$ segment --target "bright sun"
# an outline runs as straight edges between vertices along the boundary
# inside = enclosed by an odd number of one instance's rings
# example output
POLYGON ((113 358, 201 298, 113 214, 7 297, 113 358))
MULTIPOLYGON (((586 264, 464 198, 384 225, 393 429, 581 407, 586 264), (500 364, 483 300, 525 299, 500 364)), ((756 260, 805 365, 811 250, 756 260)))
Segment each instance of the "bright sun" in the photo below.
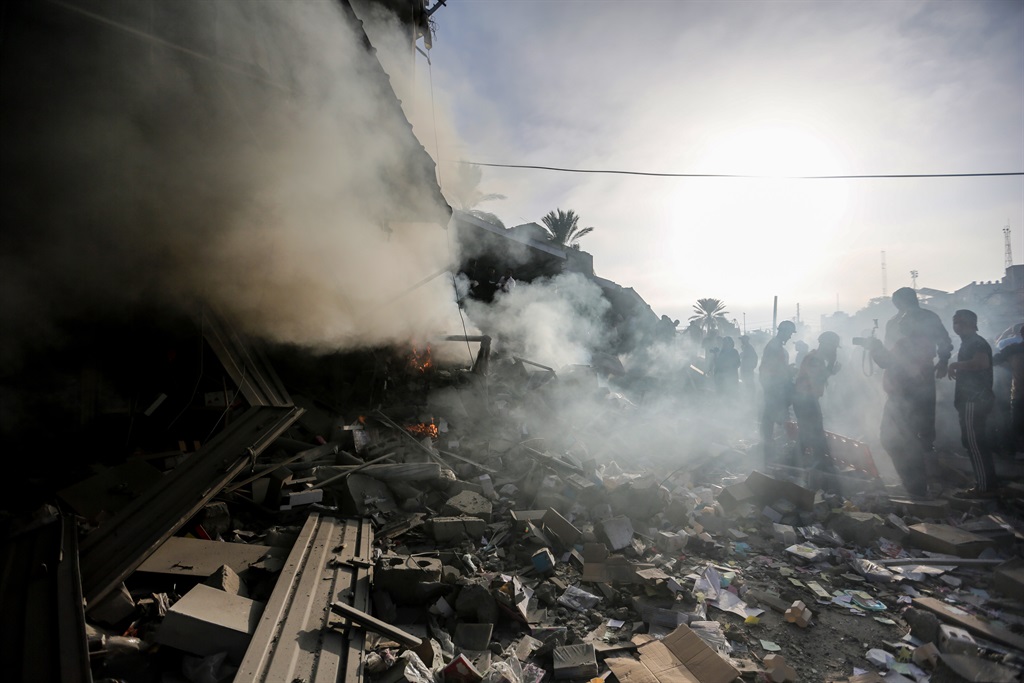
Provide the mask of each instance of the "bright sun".
POLYGON ((714 173, 769 176, 776 177, 818 175, 834 175, 840 172, 841 157, 830 143, 807 128, 793 124, 779 124, 760 125, 730 130, 715 138, 707 141, 698 165, 707 172, 714 173))
POLYGON ((759 124, 721 130, 718 135, 709 136, 694 156, 694 172, 713 174, 763 176, 755 178, 722 178, 690 181, 683 190, 674 192, 668 203, 674 206, 677 223, 688 227, 675 233, 666 246, 684 260, 695 280, 711 282, 722 280, 734 283, 740 290, 749 291, 752 285, 748 277, 763 277, 766 263, 787 264, 772 270, 771 281, 762 283, 779 291, 814 263, 823 263, 834 239, 845 231, 849 220, 849 183, 843 180, 796 179, 791 176, 840 175, 846 173, 846 159, 839 148, 813 128, 793 123, 759 124), (722 253, 724 243, 737 247, 727 250, 731 275, 724 279, 720 261, 704 255, 722 253))

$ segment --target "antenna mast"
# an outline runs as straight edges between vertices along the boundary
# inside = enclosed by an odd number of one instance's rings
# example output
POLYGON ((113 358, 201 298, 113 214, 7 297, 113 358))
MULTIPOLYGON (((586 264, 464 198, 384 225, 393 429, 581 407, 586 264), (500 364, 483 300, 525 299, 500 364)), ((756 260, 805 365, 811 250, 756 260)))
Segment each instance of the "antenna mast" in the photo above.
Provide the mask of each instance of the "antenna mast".
POLYGON ((1013 260, 1011 246, 1011 233, 1009 223, 1009 221, 1003 229, 1005 247, 1004 262, 1004 267, 1008 269, 1013 265, 1013 260))
POLYGON ((881 262, 882 284, 882 296, 884 297, 888 295, 887 290, 886 267, 886 260, 885 251, 881 251, 881 262))

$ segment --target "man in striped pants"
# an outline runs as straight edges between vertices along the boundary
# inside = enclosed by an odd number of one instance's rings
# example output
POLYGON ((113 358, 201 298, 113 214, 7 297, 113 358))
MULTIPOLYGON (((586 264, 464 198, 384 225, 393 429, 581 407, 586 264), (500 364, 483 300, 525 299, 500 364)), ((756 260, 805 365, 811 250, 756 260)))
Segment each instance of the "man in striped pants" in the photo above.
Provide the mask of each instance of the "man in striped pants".
POLYGON ((948 373, 951 380, 955 380, 954 404, 958 412, 963 446, 968 450, 977 485, 958 494, 961 498, 987 498, 996 496, 998 487, 990 448, 986 438, 986 421, 994 403, 993 384, 992 351, 988 342, 977 334, 977 315, 971 310, 957 310, 953 317, 953 331, 962 339, 956 362, 949 364, 948 373))

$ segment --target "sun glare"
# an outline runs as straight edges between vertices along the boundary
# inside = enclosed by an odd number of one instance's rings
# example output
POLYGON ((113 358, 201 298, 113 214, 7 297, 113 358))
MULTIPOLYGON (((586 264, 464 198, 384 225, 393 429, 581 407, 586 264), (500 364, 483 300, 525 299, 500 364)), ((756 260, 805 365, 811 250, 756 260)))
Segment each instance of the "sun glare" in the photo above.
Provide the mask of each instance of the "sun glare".
POLYGON ((716 138, 708 141, 700 165, 706 172, 715 173, 777 177, 839 174, 840 156, 831 143, 808 129, 794 124, 775 124, 754 126, 731 130, 716 138))
POLYGON ((833 144, 810 129, 794 125, 763 125, 732 129, 708 140, 694 159, 700 173, 760 176, 753 178, 711 178, 689 183, 685 190, 676 192, 670 201, 673 224, 686 226, 665 246, 687 265, 691 277, 723 287, 728 283, 747 293, 755 283, 778 293, 812 271, 823 255, 831 252, 831 242, 848 228, 849 186, 844 180, 797 179, 792 176, 838 175, 845 172, 843 155, 833 144), (708 254, 728 255, 729 275, 724 275, 718 258, 708 258, 708 254), (767 270, 767 263, 786 264, 767 270))

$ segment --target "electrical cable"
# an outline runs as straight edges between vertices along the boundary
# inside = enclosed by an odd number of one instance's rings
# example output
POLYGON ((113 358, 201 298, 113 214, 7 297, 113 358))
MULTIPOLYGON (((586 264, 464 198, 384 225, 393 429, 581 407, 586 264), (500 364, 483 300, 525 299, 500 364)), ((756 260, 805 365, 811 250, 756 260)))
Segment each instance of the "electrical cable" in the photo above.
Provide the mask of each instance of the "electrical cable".
MULTIPOLYGON (((425 54, 428 64, 428 78, 430 90, 432 123, 435 146, 435 156, 436 160, 435 169, 438 185, 441 186, 441 180, 439 146, 437 132, 434 95, 432 72, 432 64, 429 54, 425 54)), ((468 337, 468 330, 461 308, 458 304, 459 300, 458 288, 455 273, 449 270, 452 281, 453 290, 456 299, 457 309, 463 329, 464 336, 468 337)), ((449 255, 449 263, 455 263, 450 232, 446 227, 446 243, 449 255)), ((466 342, 467 350, 470 360, 471 368, 475 361, 468 338, 466 342)))
POLYGON ((1024 171, 1008 172, 952 173, 910 174, 859 174, 837 175, 769 175, 745 174, 676 173, 637 171, 610 169, 583 169, 549 166, 487 163, 459 160, 450 162, 483 167, 553 171, 570 173, 632 175, 637 176, 691 178, 750 179, 803 180, 866 179, 952 178, 983 177, 1024 176, 1024 171))

